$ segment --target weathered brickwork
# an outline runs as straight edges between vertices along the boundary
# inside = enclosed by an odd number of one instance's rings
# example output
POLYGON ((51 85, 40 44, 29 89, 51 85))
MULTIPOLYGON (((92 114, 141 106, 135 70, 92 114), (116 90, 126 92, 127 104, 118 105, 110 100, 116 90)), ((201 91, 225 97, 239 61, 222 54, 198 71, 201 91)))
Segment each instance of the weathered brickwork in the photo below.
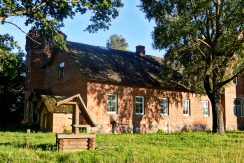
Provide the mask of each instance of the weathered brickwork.
POLYGON ((197 96, 191 93, 175 92, 161 90, 151 89, 132 87, 126 87, 106 84, 94 83, 88 83, 87 92, 87 102, 88 110, 91 114, 97 125, 97 132, 108 133, 112 132, 112 121, 119 123, 118 129, 121 131, 130 131, 146 133, 151 132, 155 132, 159 130, 170 132, 185 130, 190 129, 207 129, 205 130, 211 129, 211 110, 209 107, 209 116, 204 118, 203 113, 202 102, 209 99, 204 96, 197 96), (118 99, 118 114, 111 114, 107 113, 106 99, 108 94, 113 94, 117 95, 118 99), (145 106, 143 115, 136 115, 135 110, 135 96, 144 96, 144 106, 145 106), (169 115, 165 116, 160 114, 159 98, 168 98, 170 102, 169 103, 169 115), (183 116, 182 101, 183 99, 190 100, 190 116, 183 116))
POLYGON ((80 93, 85 102, 86 100, 86 83, 84 79, 82 77, 79 71, 79 70, 73 61, 68 57, 66 53, 57 53, 52 63, 52 64, 47 67, 46 68, 44 72, 45 75, 44 80, 45 85, 44 89, 53 91, 52 92, 52 94, 62 96, 71 96, 75 94, 80 93), (58 76, 58 66, 60 62, 64 62, 65 66, 64 67, 64 78, 59 79, 58 76))
POLYGON ((64 133, 65 130, 67 130, 71 131, 72 129, 72 114, 55 113, 54 113, 53 114, 53 121, 52 132, 57 133, 64 133))
MULTIPOLYGON (((169 91, 149 88, 141 88, 133 86, 127 86, 98 82, 90 82, 86 81, 86 77, 81 75, 80 70, 76 64, 75 60, 70 59, 69 54, 62 52, 58 52, 51 56, 51 51, 47 49, 29 49, 27 59, 27 67, 29 67, 29 72, 27 78, 25 98, 25 106, 24 119, 26 123, 31 123, 31 113, 30 95, 33 89, 44 90, 48 90, 51 95, 66 96, 68 97, 77 94, 81 94, 89 113, 97 125, 97 127, 91 130, 95 132, 109 133, 114 132, 115 127, 118 132, 128 133, 133 132, 149 133, 156 132, 160 130, 167 132, 181 131, 190 129, 203 130, 207 130, 211 129, 212 121, 211 104, 207 97, 190 93, 169 91), (111 114, 107 112, 107 94, 115 94, 118 98, 118 110, 116 114, 111 114), (135 96, 144 96, 144 112, 142 116, 135 113, 135 96), (169 98, 169 115, 165 116, 160 114, 160 98, 169 98), (184 100, 190 100, 190 116, 184 116, 182 102, 184 100), (209 116, 203 117, 203 101, 209 101, 209 116), (58 66, 60 62, 64 62, 64 78, 58 78, 58 66)), ((239 128, 244 128, 244 118, 239 118, 234 115, 233 102, 234 98, 240 98, 244 100, 244 76, 238 78, 237 85, 229 84, 222 96, 222 104, 224 105, 225 113, 224 117, 225 121, 225 126, 227 130, 235 130, 239 128)), ((52 131, 57 133, 61 133, 65 130, 71 130, 72 115, 63 113, 40 113, 40 128, 45 131, 46 130, 52 131)), ((80 123, 87 124, 82 119, 81 115, 80 123)))
POLYGON ((225 89, 225 94, 224 92, 225 98, 225 109, 226 115, 225 113, 226 124, 226 128, 227 130, 231 130, 244 129, 244 117, 237 117, 234 113, 234 100, 237 98, 242 99, 244 103, 244 76, 239 76, 237 79, 237 83, 236 85, 231 82, 230 85, 229 83, 225 89))
MULTIPOLYGON (((236 93, 237 97, 243 100, 243 105, 242 105, 244 108, 244 75, 240 75, 242 76, 238 76, 240 77, 236 79, 238 79, 237 82, 237 91, 236 93)), ((238 129, 240 129, 244 130, 244 117, 238 117, 237 119, 238 129)))

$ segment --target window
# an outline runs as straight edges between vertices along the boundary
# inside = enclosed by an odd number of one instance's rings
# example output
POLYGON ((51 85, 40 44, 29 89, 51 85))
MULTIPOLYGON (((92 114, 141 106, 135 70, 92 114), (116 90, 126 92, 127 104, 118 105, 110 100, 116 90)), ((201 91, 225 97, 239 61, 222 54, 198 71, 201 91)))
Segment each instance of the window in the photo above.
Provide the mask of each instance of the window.
POLYGON ((207 101, 203 101, 203 115, 204 117, 208 117, 209 115, 209 102, 207 101))
POLYGON ((243 100, 239 99, 235 99, 234 102, 234 112, 236 116, 240 117, 244 117, 244 113, 243 100))
POLYGON ((117 112, 117 95, 111 94, 112 95, 107 95, 107 113, 109 113, 116 114, 117 112))
POLYGON ((190 108, 190 104, 189 100, 183 100, 183 115, 185 116, 189 116, 190 108))
POLYGON ((164 115, 168 115, 169 113, 168 103, 168 99, 167 98, 163 98, 161 99, 160 100, 160 114, 164 115))
POLYGON ((144 114, 144 97, 140 96, 136 96, 135 98, 136 110, 136 114, 144 114))
POLYGON ((59 66, 58 69, 58 77, 59 79, 64 78, 64 67, 65 63, 64 62, 60 62, 58 66, 59 66))

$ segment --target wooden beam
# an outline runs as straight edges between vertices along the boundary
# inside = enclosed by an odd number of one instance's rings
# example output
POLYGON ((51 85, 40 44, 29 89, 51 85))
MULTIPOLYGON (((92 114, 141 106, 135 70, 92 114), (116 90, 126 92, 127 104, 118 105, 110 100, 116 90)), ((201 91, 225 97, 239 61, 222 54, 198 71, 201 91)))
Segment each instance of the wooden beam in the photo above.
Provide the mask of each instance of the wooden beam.
POLYGON ((76 105, 78 103, 76 102, 62 102, 61 105, 58 101, 57 104, 57 106, 62 105, 76 105))
POLYGON ((73 126, 74 124, 75 132, 73 133, 78 134, 79 132, 79 127, 75 127, 79 125, 79 107, 77 103, 75 106, 74 112, 75 111, 73 114, 76 116, 74 116, 75 120, 73 126))
POLYGON ((67 102, 75 102, 73 100, 79 96, 79 94, 77 94, 75 95, 65 99, 58 102, 57 101, 57 106, 61 105, 67 102))
POLYGON ((78 97, 81 102, 81 103, 86 110, 87 110, 87 108, 81 96, 79 94, 78 97))

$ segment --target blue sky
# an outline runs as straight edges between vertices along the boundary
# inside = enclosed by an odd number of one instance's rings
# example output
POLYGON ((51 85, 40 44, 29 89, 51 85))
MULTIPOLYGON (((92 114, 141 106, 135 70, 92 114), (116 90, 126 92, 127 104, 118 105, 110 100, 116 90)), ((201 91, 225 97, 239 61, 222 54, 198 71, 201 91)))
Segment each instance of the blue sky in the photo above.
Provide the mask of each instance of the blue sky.
MULTIPOLYGON (((161 56, 166 52, 162 51, 159 51, 152 48, 152 44, 153 40, 152 41, 151 33, 153 30, 154 23, 148 21, 145 17, 144 13, 137 7, 140 3, 139 0, 122 0, 124 7, 119 10, 119 16, 114 20, 112 20, 112 26, 107 31, 99 30, 97 33, 93 34, 83 31, 89 23, 89 14, 74 17, 74 19, 68 19, 64 21, 65 27, 60 29, 67 35, 67 40, 71 41, 84 43, 92 45, 101 46, 106 46, 106 42, 109 37, 114 34, 122 35, 127 41, 129 46, 128 49, 130 51, 135 51, 135 46, 140 45, 144 45, 146 48, 146 54, 161 56)), ((14 36, 15 40, 17 40, 23 49, 25 45, 25 34, 23 33, 15 27, 10 25, 0 25, 0 32, 1 34, 5 33, 9 33, 14 36)), ((17 24, 26 32, 31 28, 24 26, 24 20, 18 17, 14 17, 7 20, 11 21, 17 24)))

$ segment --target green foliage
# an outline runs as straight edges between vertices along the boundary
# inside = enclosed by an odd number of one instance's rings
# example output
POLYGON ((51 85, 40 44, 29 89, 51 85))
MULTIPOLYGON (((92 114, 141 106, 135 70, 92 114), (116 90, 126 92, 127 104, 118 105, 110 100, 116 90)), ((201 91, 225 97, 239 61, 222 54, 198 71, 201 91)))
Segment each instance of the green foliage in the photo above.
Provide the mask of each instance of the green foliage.
POLYGON ((1 107, 0 122, 0 126, 6 125, 8 123, 13 123, 20 122, 22 113, 23 112, 24 92, 24 78, 22 74, 25 70, 25 65, 23 61, 24 54, 19 50, 17 53, 12 52, 13 49, 19 49, 18 45, 17 44, 13 39, 13 37, 12 37, 7 34, 3 35, 0 35, 0 95, 1 107))
POLYGON ((236 76, 244 71, 244 28, 243 24, 244 20, 244 11, 243 13, 244 4, 242 0, 218 0, 214 1, 198 0, 185 1, 165 0, 160 1, 148 0, 141 0, 141 10, 145 13, 147 19, 156 21, 156 25, 152 34, 154 42, 153 47, 159 49, 167 49, 168 52, 165 58, 165 63, 174 68, 183 75, 179 81, 171 81, 172 83, 176 83, 196 92, 202 92, 203 88, 211 101, 213 114, 213 130, 215 131, 218 125, 218 132, 223 133, 223 120, 222 116, 223 110, 220 103, 220 92, 222 92, 225 85, 235 78, 236 76))
POLYGON ((0 23, 4 24, 7 23, 14 25, 20 28, 19 25, 8 21, 8 18, 13 17, 22 17, 26 18, 25 25, 34 25, 35 28, 39 28, 43 29, 50 34, 52 39, 62 48, 65 48, 64 39, 62 35, 57 30, 64 25, 63 20, 67 18, 72 18, 78 14, 82 15, 89 11, 92 15, 90 19, 91 24, 85 29, 90 32, 95 32, 101 29, 108 29, 110 25, 111 20, 118 16, 118 8, 122 7, 123 5, 120 0, 95 0, 97 1, 91 0, 39 0, 35 1, 31 0, 18 0, 14 1, 10 0, 2 0, 0 6, 0 23))
POLYGON ((128 47, 128 44, 126 40, 121 35, 117 35, 113 34, 114 35, 111 35, 107 41, 107 48, 109 48, 113 49, 126 51, 128 47))
POLYGON ((91 151, 75 152, 73 153, 57 152, 55 144, 55 134, 49 133, 34 133, 0 132, 0 162, 78 162, 234 162, 242 162, 244 154, 243 153, 243 145, 244 141, 243 132, 236 132, 228 133, 224 136, 222 136, 210 133, 198 132, 190 132, 169 134, 165 133, 155 134, 133 134, 111 135, 97 135, 96 140, 96 151, 91 151), (26 138, 28 135, 28 148, 25 146, 26 138))
POLYGON ((67 134, 72 134, 72 131, 70 130, 64 130, 64 132, 62 133, 67 134))

